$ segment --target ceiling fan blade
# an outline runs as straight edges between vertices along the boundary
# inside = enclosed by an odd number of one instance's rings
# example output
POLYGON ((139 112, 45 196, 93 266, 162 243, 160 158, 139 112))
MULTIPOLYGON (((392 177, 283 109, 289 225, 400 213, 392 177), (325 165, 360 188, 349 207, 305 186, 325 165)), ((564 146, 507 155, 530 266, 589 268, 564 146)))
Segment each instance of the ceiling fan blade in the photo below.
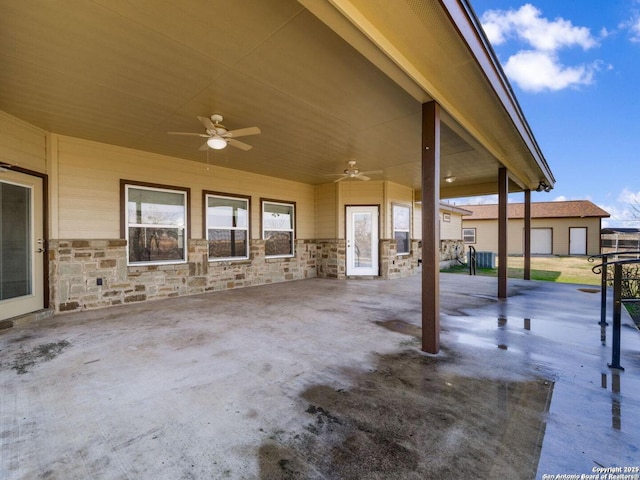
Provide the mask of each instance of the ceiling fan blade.
POLYGON ((207 138, 210 136, 206 134, 197 133, 185 132, 167 132, 168 134, 173 135, 193 136, 197 136, 207 138))
POLYGON ((235 138, 243 136, 256 135, 261 133, 260 128, 256 127, 249 127, 245 128, 239 129, 229 131, 222 135, 223 137, 228 138, 235 138))
POLYGON ((360 179, 358 180, 369 181, 370 179, 370 177, 361 174, 357 174, 359 175, 356 175, 356 178, 360 179))
POLYGON ((360 174, 369 175, 382 174, 383 172, 383 170, 376 170, 372 171, 369 171, 359 172, 360 174))
POLYGON ((206 141, 205 143, 200 146, 198 150, 201 151, 206 151, 209 147, 206 141))
POLYGON ((334 183, 336 183, 344 180, 350 177, 347 175, 345 175, 340 178, 336 180, 334 180, 334 183))
POLYGON ((251 150, 252 146, 240 141, 230 138, 225 138, 228 144, 245 151, 251 150))
POLYGON ((207 130, 212 130, 216 129, 214 124, 209 117, 197 116, 199 117, 197 117, 207 130))

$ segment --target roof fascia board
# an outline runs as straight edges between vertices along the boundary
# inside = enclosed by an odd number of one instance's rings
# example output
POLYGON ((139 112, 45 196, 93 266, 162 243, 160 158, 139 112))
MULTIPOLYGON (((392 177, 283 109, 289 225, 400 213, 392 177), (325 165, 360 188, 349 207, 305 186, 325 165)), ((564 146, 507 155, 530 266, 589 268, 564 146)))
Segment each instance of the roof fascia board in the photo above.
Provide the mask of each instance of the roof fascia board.
POLYGON ((470 211, 447 203, 441 202, 440 205, 440 210, 442 211, 459 214, 463 216, 466 215, 472 215, 473 212, 470 211))

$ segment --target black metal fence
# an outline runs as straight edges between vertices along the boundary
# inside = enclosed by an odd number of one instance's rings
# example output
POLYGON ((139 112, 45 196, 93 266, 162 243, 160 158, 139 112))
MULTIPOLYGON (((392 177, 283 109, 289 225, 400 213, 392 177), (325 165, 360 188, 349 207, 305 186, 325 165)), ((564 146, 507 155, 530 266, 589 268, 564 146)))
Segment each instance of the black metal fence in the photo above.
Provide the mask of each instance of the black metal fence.
POLYGON ((633 251, 629 252, 617 252, 591 256, 588 260, 595 263, 597 260, 601 261, 591 269, 595 273, 601 275, 601 310, 600 314, 601 338, 602 345, 606 344, 606 321, 607 287, 611 286, 613 290, 613 310, 612 315, 613 321, 612 360, 608 367, 625 370, 620 364, 621 330, 621 311, 623 302, 637 301, 640 297, 640 251, 633 251))

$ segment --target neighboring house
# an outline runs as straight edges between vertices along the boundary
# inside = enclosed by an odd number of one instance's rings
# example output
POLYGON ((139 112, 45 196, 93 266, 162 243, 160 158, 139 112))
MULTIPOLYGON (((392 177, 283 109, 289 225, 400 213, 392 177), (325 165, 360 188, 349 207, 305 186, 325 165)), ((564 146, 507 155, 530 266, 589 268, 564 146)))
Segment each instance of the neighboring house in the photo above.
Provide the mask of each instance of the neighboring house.
POLYGON ((498 194, 503 199, 509 183, 518 191, 528 192, 556 182, 472 9, 466 0, 406 2, 339 2, 280 0, 205 2, 187 0, 172 2, 82 2, 64 9, 56 2, 0 2, 0 43, 3 47, 0 81, 0 160, 1 258, 0 319, 48 308, 56 312, 82 310, 306 278, 391 278, 413 274, 422 258, 423 324, 439 333, 438 230, 449 236, 447 221, 439 221, 440 199, 480 194, 498 194), (355 160, 362 175, 347 162, 355 160))
MULTIPOLYGON (((462 237, 462 215, 471 215, 470 211, 460 208, 445 202, 440 202, 439 208, 440 248, 439 259, 440 257, 439 268, 447 268, 452 265, 465 261, 465 246, 462 237)), ((418 233, 421 229, 421 204, 417 203, 414 210, 414 230, 418 233)))
MULTIPOLYGON (((608 218, 610 214, 587 200, 578 201, 542 202, 531 202, 531 253, 537 255, 594 255, 600 253, 600 235, 602 218, 608 218)), ((461 207, 473 213, 463 218, 463 237, 466 244, 474 246, 477 251, 485 251, 498 252, 498 205, 465 205, 461 207)), ((508 207, 508 253, 514 255, 522 255, 524 250, 524 203, 510 203, 508 207)))
POLYGON ((626 228, 610 227, 608 228, 603 228, 601 232, 602 250, 603 254, 608 253, 626 251, 631 251, 640 252, 640 228, 626 228))
POLYGON ((472 215, 471 211, 445 203, 441 203, 440 208, 440 252, 440 268, 446 268, 455 264, 466 261, 465 245, 462 237, 463 225, 463 216, 472 215))

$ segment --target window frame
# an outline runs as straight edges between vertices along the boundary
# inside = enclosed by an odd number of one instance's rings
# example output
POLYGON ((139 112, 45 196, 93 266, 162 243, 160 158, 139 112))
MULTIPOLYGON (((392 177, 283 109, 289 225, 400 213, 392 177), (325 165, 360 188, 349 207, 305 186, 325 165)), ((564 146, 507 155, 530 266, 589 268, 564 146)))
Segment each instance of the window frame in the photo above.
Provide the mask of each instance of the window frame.
MULTIPOLYGON (((161 265, 171 265, 186 264, 188 261, 188 243, 191 238, 190 224, 189 220, 190 208, 190 188, 177 186, 151 183, 120 179, 120 201, 121 205, 120 222, 121 238, 126 240, 127 246, 127 266, 138 267, 161 265), (128 211, 129 188, 141 190, 155 191, 179 194, 183 195, 184 199, 184 226, 168 225, 172 228, 182 229, 184 238, 183 255, 181 259, 173 260, 151 261, 142 261, 130 262, 130 251, 128 211)), ((144 225, 142 224, 130 224, 133 225, 144 225)))
POLYGON ((392 203, 391 215, 392 225, 392 237, 396 245, 396 256, 405 256, 411 254, 411 223, 412 215, 411 206, 404 204, 396 203, 392 203), (395 208, 403 208, 408 210, 408 216, 409 224, 408 229, 402 229, 396 228, 395 221, 395 208), (396 232, 400 232, 407 233, 407 251, 398 251, 398 245, 396 237, 396 232))
POLYGON ((477 242, 477 229, 474 227, 464 227, 466 228, 462 228, 462 239, 463 243, 468 244, 476 244, 477 242), (472 231, 473 233, 473 241, 469 241, 465 240, 465 237, 469 235, 465 235, 465 231, 472 231))
POLYGON ((269 259, 284 258, 292 258, 296 256, 295 246, 297 226, 296 202, 279 200, 266 198, 261 198, 260 224, 261 238, 265 243, 265 258, 269 259), (293 216, 291 229, 271 229, 267 231, 276 231, 291 232, 291 254, 267 255, 266 250, 265 225, 264 219, 265 211, 265 205, 268 204, 292 207, 292 216, 293 216))
POLYGON ((247 261, 250 257, 251 225, 251 196, 213 191, 203 190, 203 228, 205 240, 207 241, 208 259, 209 262, 235 261, 247 261), (247 224, 246 228, 231 228, 228 230, 242 231, 246 231, 246 251, 244 256, 224 257, 211 257, 208 246, 209 240, 208 236, 209 232, 208 215, 208 201, 209 197, 222 198, 236 201, 241 200, 246 201, 247 209, 247 224))

